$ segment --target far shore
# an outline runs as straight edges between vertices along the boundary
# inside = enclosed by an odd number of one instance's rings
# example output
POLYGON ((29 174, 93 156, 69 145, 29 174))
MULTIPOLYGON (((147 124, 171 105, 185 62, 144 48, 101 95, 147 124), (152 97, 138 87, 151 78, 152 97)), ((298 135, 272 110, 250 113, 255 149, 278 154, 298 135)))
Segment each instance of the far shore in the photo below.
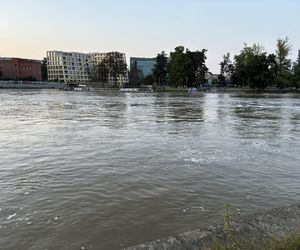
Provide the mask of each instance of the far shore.
MULTIPOLYGON (((289 93, 300 93, 300 89, 289 89, 269 88, 261 90, 257 90, 246 87, 212 87, 208 89, 199 89, 195 92, 191 92, 190 94, 201 93, 257 93, 276 93, 280 94, 289 93)), ((62 83, 50 82, 1 82, 0 83, 0 89, 48 89, 67 90, 71 89, 62 83)), ((176 88, 167 86, 165 87, 161 87, 153 88, 149 86, 144 86, 139 88, 133 87, 135 88, 126 88, 129 89, 134 89, 140 91, 145 91, 150 90, 156 92, 185 93, 189 92, 188 88, 179 88, 181 87, 176 88)), ((94 88, 87 88, 88 91, 113 91, 111 90, 117 91, 121 89, 117 88, 106 88, 96 87, 94 83, 90 85, 94 88)), ((87 83, 86 85, 88 86, 91 84, 87 83)))
POLYGON ((8 83, 4 82, 0 82, 0 89, 60 89, 64 87, 64 84, 60 83, 48 82, 21 82, 23 83, 15 82, 8 83))

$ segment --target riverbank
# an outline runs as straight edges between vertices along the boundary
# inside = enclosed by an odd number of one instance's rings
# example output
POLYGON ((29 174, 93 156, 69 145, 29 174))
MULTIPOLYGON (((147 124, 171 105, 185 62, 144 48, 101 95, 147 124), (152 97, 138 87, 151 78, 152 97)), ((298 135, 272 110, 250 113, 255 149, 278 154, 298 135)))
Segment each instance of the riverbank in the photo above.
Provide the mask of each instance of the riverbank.
MULTIPOLYGON (((280 94, 287 93, 300 93, 300 89, 282 89, 272 88, 266 89, 259 91, 248 88, 226 87, 222 87, 218 88, 214 87, 210 89, 199 90, 195 92, 191 92, 191 94, 208 92, 209 93, 276 93, 280 94)), ((14 82, 2 81, 0 84, 0 89, 54 89, 71 90, 62 83, 50 82, 14 82)), ((128 90, 136 90, 134 91, 122 91, 125 92, 150 92, 154 91, 155 92, 186 93, 190 93, 187 88, 177 88, 169 87, 159 88, 153 89, 149 87, 144 87, 140 88, 128 88, 128 90)), ((87 91, 116 91, 121 90, 118 88, 106 88, 97 86, 95 83, 88 83, 86 88, 82 90, 87 91)), ((126 90, 127 88, 122 89, 126 90)))
POLYGON ((201 250, 218 249, 277 249, 277 245, 281 249, 289 249, 281 246, 292 240, 297 241, 298 237, 292 238, 300 232, 300 203, 257 213, 252 215, 234 219, 232 221, 227 218, 225 213, 224 218, 224 222, 210 227, 204 227, 180 234, 160 239, 150 242, 127 248, 125 250, 164 250, 168 249, 181 250, 197 249, 201 250))
POLYGON ((60 83, 45 82, 36 83, 32 82, 26 83, 19 83, 15 82, 17 83, 0 83, 0 89, 60 89, 64 88, 64 84, 60 83))
MULTIPOLYGON (((191 92, 191 94, 204 92, 213 93, 262 93, 276 93, 280 94, 287 93, 300 93, 300 89, 286 89, 270 88, 262 90, 256 90, 249 88, 228 87, 214 87, 212 88, 199 90, 195 92, 191 92)), ((175 88, 168 87, 164 88, 156 89, 157 92, 170 92, 174 93, 179 92, 184 93, 189 92, 188 89, 184 88, 175 88)))

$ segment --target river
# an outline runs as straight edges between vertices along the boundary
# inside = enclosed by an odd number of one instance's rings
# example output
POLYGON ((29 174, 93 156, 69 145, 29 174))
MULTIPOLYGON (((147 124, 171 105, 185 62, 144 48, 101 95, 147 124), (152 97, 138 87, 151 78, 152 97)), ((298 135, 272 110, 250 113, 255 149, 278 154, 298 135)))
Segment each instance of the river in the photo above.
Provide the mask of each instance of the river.
POLYGON ((172 94, 167 93, 69 92, 51 90, 0 90, 0 250, 117 249, 192 229, 222 220, 225 203, 229 203, 234 211, 243 215, 300 201, 300 94, 251 94, 209 93, 201 95, 172 94))

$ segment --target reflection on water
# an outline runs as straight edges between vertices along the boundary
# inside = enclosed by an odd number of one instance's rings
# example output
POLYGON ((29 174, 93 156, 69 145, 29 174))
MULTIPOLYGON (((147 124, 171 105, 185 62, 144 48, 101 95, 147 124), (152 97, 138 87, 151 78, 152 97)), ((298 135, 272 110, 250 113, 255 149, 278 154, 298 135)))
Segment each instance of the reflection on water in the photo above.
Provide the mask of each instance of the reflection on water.
POLYGON ((31 91, 1 90, 0 95, 0 221, 0 249, 115 249, 194 228, 220 220, 224 202, 229 202, 242 214, 299 201, 300 157, 300 95, 244 94, 205 94, 198 96, 153 93, 149 94, 135 93, 122 94, 117 92, 105 93, 87 92, 31 91))

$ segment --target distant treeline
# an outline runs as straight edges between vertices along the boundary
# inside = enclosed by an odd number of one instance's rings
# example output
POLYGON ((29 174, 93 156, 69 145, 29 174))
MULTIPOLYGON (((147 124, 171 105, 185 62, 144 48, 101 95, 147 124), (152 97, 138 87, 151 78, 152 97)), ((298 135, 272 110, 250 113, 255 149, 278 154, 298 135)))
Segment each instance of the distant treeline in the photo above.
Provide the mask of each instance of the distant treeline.
MULTIPOLYGON (((225 54, 220 65, 220 74, 213 79, 213 84, 220 86, 233 86, 248 87, 260 90, 268 87, 287 88, 300 88, 300 51, 298 51, 298 59, 293 63, 289 57, 292 49, 289 39, 287 38, 277 39, 276 49, 275 53, 268 54, 261 45, 255 43, 251 46, 244 44, 243 48, 239 54, 234 56, 231 61, 229 52, 225 54)), ((136 68, 132 68, 129 75, 131 85, 138 86, 142 84, 146 84, 167 85, 175 87, 197 87, 206 82, 205 74, 209 72, 205 64, 206 60, 206 50, 196 51, 191 51, 179 45, 168 57, 165 52, 159 53, 156 58, 156 63, 153 70, 153 74, 145 77, 140 70, 136 68)))

